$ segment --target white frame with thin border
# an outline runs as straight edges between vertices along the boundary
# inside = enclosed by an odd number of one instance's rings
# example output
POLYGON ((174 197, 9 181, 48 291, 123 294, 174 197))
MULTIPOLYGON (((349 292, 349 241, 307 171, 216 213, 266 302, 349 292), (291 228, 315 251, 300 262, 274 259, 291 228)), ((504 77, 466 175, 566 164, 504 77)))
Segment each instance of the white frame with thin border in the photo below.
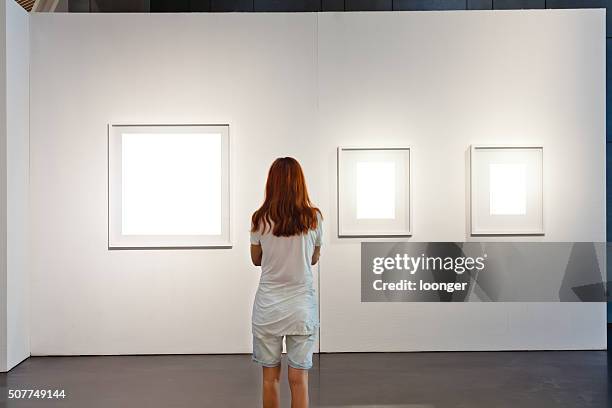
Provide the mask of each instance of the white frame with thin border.
POLYGON ((412 177, 413 171, 412 162, 413 154, 412 147, 408 146, 378 147, 341 146, 337 148, 337 224, 339 238, 361 237, 365 238, 372 237, 377 237, 381 238, 390 237, 412 237, 412 232, 413 219, 412 210, 412 177), (406 168, 408 171, 408 176, 405 181, 406 185, 405 194, 408 196, 405 203, 406 207, 406 214, 408 227, 403 231, 399 232, 382 229, 380 231, 374 232, 370 230, 355 230, 347 231, 343 226, 343 200, 341 192, 342 174, 343 169, 342 160, 342 153, 347 151, 406 151, 408 155, 408 162, 406 168))
POLYGON ((108 249, 182 248, 232 248, 231 214, 232 210, 231 177, 231 144, 229 128, 230 124, 181 124, 177 125, 165 124, 108 124, 107 162, 108 166, 108 249), (222 218, 221 223, 222 229, 220 235, 121 235, 121 216, 122 212, 121 195, 121 130, 126 128, 133 128, 135 132, 150 133, 218 133, 222 135, 222 218))
POLYGON ((470 222, 470 235, 475 236, 514 236, 545 235, 544 218, 545 220, 544 203, 545 190, 544 177, 544 146, 540 144, 472 144, 470 147, 470 160, 469 164, 470 176, 470 208, 469 212, 470 222), (518 149, 530 149, 539 150, 541 155, 541 174, 539 175, 541 188, 541 201, 538 206, 541 212, 541 222, 539 227, 512 231, 501 229, 486 229, 488 230, 479 229, 475 226, 474 207, 474 203, 476 199, 475 182, 476 175, 474 169, 474 163, 477 150, 515 150, 518 149))

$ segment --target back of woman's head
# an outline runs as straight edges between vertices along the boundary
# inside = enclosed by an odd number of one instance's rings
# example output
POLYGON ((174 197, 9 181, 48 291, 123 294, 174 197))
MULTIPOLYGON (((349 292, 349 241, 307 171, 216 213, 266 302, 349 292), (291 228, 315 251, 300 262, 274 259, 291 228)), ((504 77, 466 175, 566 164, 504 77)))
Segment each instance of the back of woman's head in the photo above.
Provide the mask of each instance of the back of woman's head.
POLYGON ((314 207, 310 201, 303 172, 301 166, 293 157, 283 157, 275 160, 270 167, 266 184, 264 204, 252 215, 252 230, 265 232, 268 228, 272 228, 272 233, 276 236, 288 236, 299 235, 317 227, 318 220, 317 215, 321 213, 318 208, 314 207))

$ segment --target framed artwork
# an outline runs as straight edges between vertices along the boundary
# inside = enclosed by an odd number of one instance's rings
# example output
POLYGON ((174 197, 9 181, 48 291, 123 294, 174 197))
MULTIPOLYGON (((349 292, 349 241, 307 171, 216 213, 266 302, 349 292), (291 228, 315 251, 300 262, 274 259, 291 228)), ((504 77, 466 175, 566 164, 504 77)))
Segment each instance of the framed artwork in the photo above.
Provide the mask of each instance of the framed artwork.
POLYGON ((228 125, 108 125, 108 248, 221 247, 231 247, 230 222, 230 146, 228 125))
POLYGON ((338 237, 399 237, 411 235, 411 151, 410 147, 379 148, 339 147, 337 152, 338 178, 338 237))
POLYGON ((544 235, 543 210, 543 146, 516 146, 472 145, 470 150, 471 198, 470 203, 471 235, 544 235))

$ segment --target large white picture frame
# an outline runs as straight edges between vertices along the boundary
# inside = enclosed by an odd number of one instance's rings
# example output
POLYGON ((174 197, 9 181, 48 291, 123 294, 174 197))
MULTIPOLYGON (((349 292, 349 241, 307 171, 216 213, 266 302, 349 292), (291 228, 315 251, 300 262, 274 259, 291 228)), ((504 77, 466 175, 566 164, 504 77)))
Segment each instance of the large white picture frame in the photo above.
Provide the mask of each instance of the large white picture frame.
POLYGON ((338 237, 407 237, 412 235, 411 152, 411 147, 337 147, 338 191, 338 237))
POLYGON ((229 125, 108 125, 108 248, 190 248, 231 247, 230 154, 229 125))
POLYGON ((470 205, 471 235, 544 235, 544 218, 543 145, 471 145, 470 150, 470 205))

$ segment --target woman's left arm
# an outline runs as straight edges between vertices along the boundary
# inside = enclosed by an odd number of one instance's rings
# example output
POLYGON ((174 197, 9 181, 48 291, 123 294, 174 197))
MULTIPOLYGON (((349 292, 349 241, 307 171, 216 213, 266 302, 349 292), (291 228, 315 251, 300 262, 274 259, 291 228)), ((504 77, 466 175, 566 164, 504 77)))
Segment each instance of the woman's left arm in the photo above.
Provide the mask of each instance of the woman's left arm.
POLYGON ((261 266, 262 256, 262 252, 263 254, 262 248, 260 244, 254 245, 256 244, 251 244, 250 250, 251 258, 252 261, 255 266, 261 266))

